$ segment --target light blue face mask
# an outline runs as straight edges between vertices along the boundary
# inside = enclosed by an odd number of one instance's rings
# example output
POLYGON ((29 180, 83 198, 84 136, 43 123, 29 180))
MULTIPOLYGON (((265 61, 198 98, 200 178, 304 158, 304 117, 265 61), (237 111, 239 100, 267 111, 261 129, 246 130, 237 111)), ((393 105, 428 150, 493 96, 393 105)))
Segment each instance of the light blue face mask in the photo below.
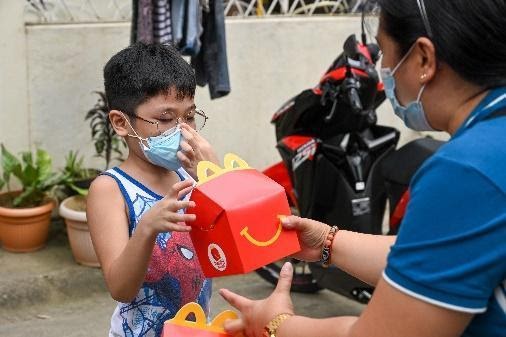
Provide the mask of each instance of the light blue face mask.
POLYGON ((153 137, 143 138, 139 136, 131 125, 127 117, 124 118, 132 129, 135 135, 128 134, 128 136, 138 138, 140 147, 148 161, 155 165, 165 168, 172 171, 177 171, 182 165, 177 157, 177 153, 180 149, 181 134, 181 130, 179 126, 174 127, 162 133, 161 135, 153 137), (147 146, 143 143, 146 142, 147 146))
POLYGON ((407 58, 415 46, 413 45, 410 49, 397 65, 393 71, 389 68, 381 68, 381 75, 385 90, 386 97, 390 100, 396 115, 403 120, 404 124, 409 128, 416 131, 436 131, 428 124, 421 100, 421 97, 425 88, 425 84, 421 89, 416 100, 409 103, 405 106, 402 106, 398 100, 395 93, 396 85, 394 75, 395 73, 407 58))

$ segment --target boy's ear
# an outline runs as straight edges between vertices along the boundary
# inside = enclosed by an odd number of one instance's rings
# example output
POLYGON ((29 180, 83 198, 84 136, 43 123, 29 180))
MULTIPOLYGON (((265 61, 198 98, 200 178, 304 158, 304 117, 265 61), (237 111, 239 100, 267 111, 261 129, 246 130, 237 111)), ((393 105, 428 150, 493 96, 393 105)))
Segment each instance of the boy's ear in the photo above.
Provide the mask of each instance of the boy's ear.
POLYGON ((120 136, 125 137, 129 134, 130 130, 130 127, 126 120, 128 117, 121 112, 117 110, 110 110, 109 115, 109 119, 116 133, 120 136))

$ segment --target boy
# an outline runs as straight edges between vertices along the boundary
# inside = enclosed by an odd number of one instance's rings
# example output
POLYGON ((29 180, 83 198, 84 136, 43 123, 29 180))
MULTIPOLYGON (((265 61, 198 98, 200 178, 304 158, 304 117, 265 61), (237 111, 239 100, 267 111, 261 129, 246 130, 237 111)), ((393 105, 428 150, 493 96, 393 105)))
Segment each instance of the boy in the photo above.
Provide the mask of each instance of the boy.
POLYGON ((209 314, 209 304, 211 292, 211 281, 204 278, 189 235, 190 227, 185 224, 194 220, 194 215, 184 214, 183 209, 196 205, 184 199, 191 191, 195 176, 196 163, 201 160, 217 161, 211 146, 195 130, 201 128, 207 119, 204 113, 195 107, 194 98, 196 84, 193 70, 174 48, 160 45, 149 45, 138 43, 119 52, 109 60, 104 69, 105 91, 109 106, 109 118, 117 134, 125 138, 129 151, 128 158, 119 166, 105 172, 94 181, 90 189, 87 201, 87 217, 95 250, 100 261, 107 286, 113 298, 119 302, 112 316, 109 336, 160 336, 164 321, 173 317, 180 307, 189 302, 198 302, 209 314))

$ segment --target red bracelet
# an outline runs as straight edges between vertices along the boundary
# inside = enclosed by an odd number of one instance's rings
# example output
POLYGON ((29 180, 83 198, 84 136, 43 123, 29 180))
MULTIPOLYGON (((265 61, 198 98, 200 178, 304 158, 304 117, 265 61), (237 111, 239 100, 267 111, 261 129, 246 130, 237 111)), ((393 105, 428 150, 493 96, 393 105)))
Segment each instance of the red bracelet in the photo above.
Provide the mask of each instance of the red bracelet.
POLYGON ((328 234, 323 246, 321 257, 321 261, 320 261, 325 268, 329 266, 331 262, 332 248, 333 241, 339 229, 337 226, 332 226, 328 234))

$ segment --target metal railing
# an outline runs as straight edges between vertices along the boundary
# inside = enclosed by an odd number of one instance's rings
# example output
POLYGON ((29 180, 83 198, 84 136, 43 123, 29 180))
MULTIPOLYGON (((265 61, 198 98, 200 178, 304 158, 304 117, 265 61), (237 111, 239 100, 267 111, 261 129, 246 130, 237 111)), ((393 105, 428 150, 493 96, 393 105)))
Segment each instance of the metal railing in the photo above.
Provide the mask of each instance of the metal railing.
POLYGON ((132 14, 132 1, 130 0, 32 0, 26 0, 25 13, 25 22, 30 23, 69 23, 92 22, 123 21, 130 21, 132 14))
POLYGON ((330 1, 318 0, 270 0, 272 1, 260 0, 247 1, 241 0, 224 1, 225 9, 225 15, 230 16, 248 17, 249 16, 271 16, 275 15, 290 16, 302 15, 306 16, 319 15, 331 15, 357 12, 364 1, 358 0, 334 0, 330 1))
MULTIPOLYGON (((132 0, 26 0, 25 17, 25 23, 69 23, 92 22, 130 21, 132 14, 132 0)), ((224 12, 227 17, 235 17, 244 18, 248 17, 293 16, 332 15, 351 13, 356 13, 367 0, 224 0, 224 12)))

